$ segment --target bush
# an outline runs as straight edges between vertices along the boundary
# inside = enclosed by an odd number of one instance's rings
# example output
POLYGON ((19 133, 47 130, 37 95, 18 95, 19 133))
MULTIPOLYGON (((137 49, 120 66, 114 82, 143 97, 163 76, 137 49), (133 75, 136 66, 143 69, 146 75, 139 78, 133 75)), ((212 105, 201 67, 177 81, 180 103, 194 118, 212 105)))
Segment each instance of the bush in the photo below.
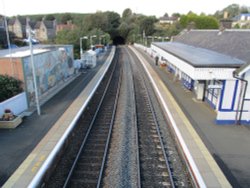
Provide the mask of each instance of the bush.
POLYGON ((1 102, 10 98, 22 92, 23 92, 22 83, 21 81, 15 78, 5 75, 0 75, 0 102, 1 102))

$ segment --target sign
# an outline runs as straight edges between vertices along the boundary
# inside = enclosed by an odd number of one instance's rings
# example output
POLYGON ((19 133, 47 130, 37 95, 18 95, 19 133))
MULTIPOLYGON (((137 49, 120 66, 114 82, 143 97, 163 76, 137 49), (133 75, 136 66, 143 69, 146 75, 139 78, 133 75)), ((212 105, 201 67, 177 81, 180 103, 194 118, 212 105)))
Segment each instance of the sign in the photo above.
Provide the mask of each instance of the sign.
POLYGON ((222 89, 222 85, 208 85, 207 89, 222 89))

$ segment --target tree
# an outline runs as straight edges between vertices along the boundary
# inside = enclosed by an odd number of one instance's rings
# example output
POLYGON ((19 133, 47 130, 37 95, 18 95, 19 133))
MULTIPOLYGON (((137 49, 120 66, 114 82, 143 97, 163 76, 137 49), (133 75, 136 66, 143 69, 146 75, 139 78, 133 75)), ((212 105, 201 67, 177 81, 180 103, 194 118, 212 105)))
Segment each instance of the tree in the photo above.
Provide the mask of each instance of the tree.
POLYGON ((47 15, 45 16, 45 20, 50 21, 51 21, 55 20, 55 16, 52 14, 47 15))
POLYGON ((172 17, 179 18, 181 16, 180 13, 174 13, 173 12, 172 17))
POLYGON ((68 21, 73 20, 73 19, 70 13, 66 13, 62 15, 61 19, 61 23, 66 24, 67 22, 68 21))
POLYGON ((128 8, 124 10, 122 14, 122 19, 125 20, 131 18, 133 14, 131 9, 128 8))
POLYGON ((22 86, 22 82, 19 80, 15 78, 5 75, 0 75, 0 86, 1 90, 0 95, 0 102, 1 102, 10 98, 22 92, 23 90, 22 86))
POLYGON ((84 20, 84 25, 89 31, 95 28, 100 28, 102 30, 106 30, 108 25, 108 21, 107 14, 105 14, 101 12, 97 12, 97 13, 86 16, 86 18, 84 20))
POLYGON ((119 33, 122 37, 126 39, 127 38, 130 31, 129 26, 126 22, 122 22, 119 27, 119 33))
POLYGON ((246 6, 243 6, 240 8, 240 12, 243 13, 250 13, 250 8, 246 6))
POLYGON ((219 28, 219 24, 215 17, 209 16, 207 16, 203 15, 199 16, 193 13, 189 13, 188 15, 182 15, 180 19, 180 23, 183 28, 187 28, 190 24, 194 24, 196 29, 217 29, 219 28))
POLYGON ((163 17, 169 17, 168 13, 165 13, 163 17))
MULTIPOLYGON (((74 57, 78 58, 79 56, 80 50, 80 37, 84 36, 87 34, 85 33, 79 29, 77 28, 78 29, 70 30, 63 30, 59 32, 58 33, 55 40, 56 44, 70 44, 74 46, 74 57)), ((85 43, 83 43, 83 49, 85 49, 87 48, 87 44, 85 43)))
POLYGON ((140 33, 146 32, 145 33, 146 36, 153 35, 154 31, 155 31, 154 26, 154 25, 157 21, 158 20, 154 17, 156 16, 152 16, 146 17, 148 16, 143 16, 143 17, 139 23, 140 31, 140 33))
POLYGON ((104 14, 107 14, 107 23, 108 21, 107 27, 104 31, 104 32, 109 33, 112 38, 118 34, 118 29, 120 25, 121 19, 119 14, 114 12, 107 12, 104 14))

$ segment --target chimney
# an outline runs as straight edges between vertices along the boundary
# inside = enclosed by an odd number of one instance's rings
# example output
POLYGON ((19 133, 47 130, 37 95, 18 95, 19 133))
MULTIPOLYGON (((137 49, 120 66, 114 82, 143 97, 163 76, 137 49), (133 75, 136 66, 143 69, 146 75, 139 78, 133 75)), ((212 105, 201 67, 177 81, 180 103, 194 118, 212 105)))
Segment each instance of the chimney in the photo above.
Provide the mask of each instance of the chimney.
POLYGON ((226 29, 231 29, 232 27, 232 20, 228 18, 228 13, 229 12, 225 11, 223 17, 224 18, 220 20, 220 30, 222 31, 226 29))
POLYGON ((228 13, 229 12, 225 11, 223 17, 223 19, 228 19, 228 13))

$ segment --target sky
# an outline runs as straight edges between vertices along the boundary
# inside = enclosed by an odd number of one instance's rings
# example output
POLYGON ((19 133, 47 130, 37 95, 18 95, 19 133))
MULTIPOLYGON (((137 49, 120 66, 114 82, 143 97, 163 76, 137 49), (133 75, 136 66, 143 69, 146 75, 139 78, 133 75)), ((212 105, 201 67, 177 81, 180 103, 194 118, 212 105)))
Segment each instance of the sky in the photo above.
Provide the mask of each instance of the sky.
POLYGON ((0 0, 0 14, 8 16, 25 15, 39 14, 60 13, 94 13, 97 11, 113 11, 118 13, 121 15, 126 8, 130 8, 134 13, 141 13, 148 16, 153 15, 160 17, 167 13, 170 15, 177 12, 183 14, 185 14, 191 11, 198 14, 203 13, 210 14, 214 14, 217 10, 221 10, 229 5, 234 4, 244 5, 250 7, 250 0, 40 0, 0 0))

